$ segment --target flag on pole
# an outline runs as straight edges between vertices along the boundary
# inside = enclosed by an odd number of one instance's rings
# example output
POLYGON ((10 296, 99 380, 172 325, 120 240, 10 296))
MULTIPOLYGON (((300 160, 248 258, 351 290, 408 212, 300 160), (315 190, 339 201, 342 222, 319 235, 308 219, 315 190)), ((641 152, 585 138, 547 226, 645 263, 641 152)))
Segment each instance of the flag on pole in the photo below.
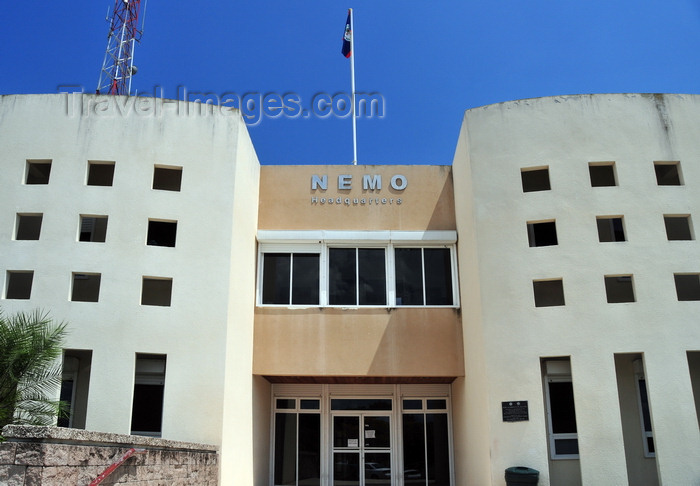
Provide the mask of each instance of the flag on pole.
POLYGON ((342 53, 346 58, 350 58, 352 54, 352 23, 350 10, 349 10, 347 19, 343 38, 342 53))

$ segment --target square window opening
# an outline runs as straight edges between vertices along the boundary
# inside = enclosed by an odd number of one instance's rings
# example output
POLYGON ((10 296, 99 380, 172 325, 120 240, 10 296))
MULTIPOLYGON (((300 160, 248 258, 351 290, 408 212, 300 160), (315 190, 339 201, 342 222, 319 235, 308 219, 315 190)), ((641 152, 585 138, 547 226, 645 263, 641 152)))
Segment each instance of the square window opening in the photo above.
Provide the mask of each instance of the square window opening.
POLYGON ((551 189, 549 175, 548 167, 543 168, 529 169, 521 169, 521 177, 523 192, 531 192, 549 190, 551 189))
POLYGON ((166 355, 141 354, 137 352, 136 360, 131 423, 131 434, 155 437, 160 437, 162 432, 162 424, 164 393, 164 384, 166 372, 166 355))
POLYGON ((667 237, 669 241, 693 240, 694 239, 690 215, 664 215, 664 221, 667 237))
POLYGON ((113 181, 115 166, 115 162, 104 162, 88 161, 88 174, 87 185, 96 186, 113 186, 113 181))
POLYGON ((607 301, 609 303, 618 303, 635 302, 635 299, 632 275, 618 275, 616 276, 604 276, 607 301))
POLYGON ((181 188, 182 172, 182 167, 173 167, 155 166, 154 171, 152 188, 156 190, 163 190, 179 192, 181 188))
POLYGON ((30 185, 39 184, 48 184, 50 176, 52 161, 50 160, 27 160, 26 169, 26 176, 25 183, 30 185))
POLYGON ((17 223, 16 240, 39 240, 43 218, 43 214, 21 214, 17 213, 17 223))
POLYGON ((86 242, 106 242, 106 235, 108 220, 108 216, 91 216, 81 215, 80 220, 80 228, 79 241, 86 242))
POLYGON ((529 246, 531 247, 552 246, 558 244, 556 225, 555 221, 549 221, 545 222, 535 222, 527 223, 527 227, 529 246))
POLYGON ((605 163, 589 163, 589 172, 591 184, 592 187, 596 187, 617 186, 617 183, 614 162, 607 162, 605 163))
POLYGON ((674 274, 674 281, 676 289, 677 297, 679 301, 695 301, 700 300, 700 274, 674 274))
POLYGON ((152 246, 175 247, 177 230, 177 221, 165 221, 149 220, 148 224, 147 241, 147 245, 152 246))
POLYGON ((172 279, 168 278, 157 278, 143 277, 142 286, 141 305, 164 306, 171 306, 172 283, 172 279))
POLYGON ((33 271, 7 271, 7 284, 5 298, 8 299, 14 299, 23 300, 30 299, 33 280, 33 271))
POLYGON ((73 273, 73 283, 71 300, 79 302, 98 302, 101 280, 101 274, 73 273))
POLYGON ((669 186, 676 186, 683 185, 680 168, 680 162, 654 162, 654 167, 657 183, 658 185, 669 186))
POLYGON ((599 242, 622 242, 626 241, 623 220, 623 216, 607 216, 605 217, 597 217, 597 226, 599 238, 599 242))
POLYGON ((533 281, 533 287, 535 303, 535 307, 560 306, 565 305, 563 286, 563 279, 555 279, 553 280, 545 280, 533 281))

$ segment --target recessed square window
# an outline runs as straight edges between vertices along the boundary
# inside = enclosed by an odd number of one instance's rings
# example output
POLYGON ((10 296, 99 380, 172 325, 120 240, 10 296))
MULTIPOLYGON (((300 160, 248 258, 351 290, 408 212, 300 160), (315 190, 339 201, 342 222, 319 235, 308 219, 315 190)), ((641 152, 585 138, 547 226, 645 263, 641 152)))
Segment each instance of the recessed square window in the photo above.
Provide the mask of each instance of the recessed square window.
POLYGON ((39 240, 43 216, 42 214, 21 214, 17 213, 17 223, 16 240, 39 240))
POLYGON ((535 307, 558 306, 566 305, 565 304, 562 279, 554 279, 552 280, 537 280, 533 281, 533 286, 535 303, 535 307))
POLYGON ((547 221, 545 222, 533 222, 527 223, 527 227, 529 246, 533 247, 550 246, 558 244, 556 228, 556 224, 555 221, 547 221))
POLYGON ((113 162, 108 162, 88 161, 88 174, 87 185, 98 186, 112 186, 113 182, 115 163, 113 162))
POLYGON ((673 185, 675 186, 683 184, 680 169, 680 163, 676 161, 677 162, 654 162, 654 167, 658 186, 659 185, 673 185))
POLYGON ((30 298, 33 279, 33 271, 7 271, 7 285, 5 299, 28 299, 30 298))
POLYGON ((635 302, 635 297, 634 292, 632 275, 619 275, 615 276, 604 276, 607 300, 608 303, 616 303, 635 302))
POLYGON ((171 306, 172 278, 143 277, 141 303, 142 305, 165 306, 171 306))
POLYGON ((693 301, 700 300, 700 274, 674 274, 674 279, 678 301, 693 301))
POLYGON ((98 302, 101 279, 101 274, 87 273, 72 273, 73 283, 72 294, 71 301, 90 302, 98 302))
POLYGON ((152 188, 157 190, 180 191, 182 175, 182 167, 177 167, 155 166, 154 168, 153 183, 152 188))
POLYGON ((694 240, 693 235, 690 215, 664 215, 664 222, 668 240, 672 241, 679 240, 694 240))
POLYGON ((106 242, 106 233, 108 220, 108 216, 93 216, 81 215, 80 220, 80 228, 79 241, 88 242, 106 242))
POLYGON ((177 221, 163 221, 149 220, 148 224, 147 245, 156 246, 175 247, 177 228, 177 221))
POLYGON ((589 163, 589 171, 591 186, 594 187, 617 186, 614 162, 602 162, 600 163, 589 163))
POLYGON ((51 160, 27 160, 27 171, 25 180, 26 184, 48 184, 51 170, 51 160))
POLYGON ((549 190, 551 189, 548 168, 521 169, 521 176, 523 192, 531 192, 549 190))
POLYGON ((597 218, 597 227, 600 242, 621 242, 626 241, 623 223, 623 216, 601 216, 597 218))

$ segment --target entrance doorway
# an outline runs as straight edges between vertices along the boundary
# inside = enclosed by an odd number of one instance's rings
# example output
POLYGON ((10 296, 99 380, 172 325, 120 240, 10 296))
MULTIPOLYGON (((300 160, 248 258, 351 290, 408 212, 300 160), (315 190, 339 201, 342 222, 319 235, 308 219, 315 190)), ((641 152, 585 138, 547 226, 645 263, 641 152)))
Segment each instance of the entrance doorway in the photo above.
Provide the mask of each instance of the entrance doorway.
POLYGON ((271 486, 454 486, 449 408, 449 385, 335 385, 283 384, 273 386, 271 486))
POLYGON ((392 466, 391 415, 377 415, 371 412, 359 414, 333 414, 332 420, 333 446, 332 478, 334 486, 391 486, 392 466))

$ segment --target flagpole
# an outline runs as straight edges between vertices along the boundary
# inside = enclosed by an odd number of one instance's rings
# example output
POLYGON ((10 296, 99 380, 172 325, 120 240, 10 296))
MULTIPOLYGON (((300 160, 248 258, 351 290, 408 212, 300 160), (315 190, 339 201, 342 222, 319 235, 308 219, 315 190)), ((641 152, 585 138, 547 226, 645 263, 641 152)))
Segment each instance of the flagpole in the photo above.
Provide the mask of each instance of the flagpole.
POLYGON ((351 110, 353 130, 353 165, 357 165, 357 137, 356 122, 355 99, 355 78, 354 65, 355 53, 354 40, 355 34, 354 17, 354 13, 352 8, 349 9, 350 14, 351 40, 350 38, 351 46, 351 76, 352 106, 351 110))

